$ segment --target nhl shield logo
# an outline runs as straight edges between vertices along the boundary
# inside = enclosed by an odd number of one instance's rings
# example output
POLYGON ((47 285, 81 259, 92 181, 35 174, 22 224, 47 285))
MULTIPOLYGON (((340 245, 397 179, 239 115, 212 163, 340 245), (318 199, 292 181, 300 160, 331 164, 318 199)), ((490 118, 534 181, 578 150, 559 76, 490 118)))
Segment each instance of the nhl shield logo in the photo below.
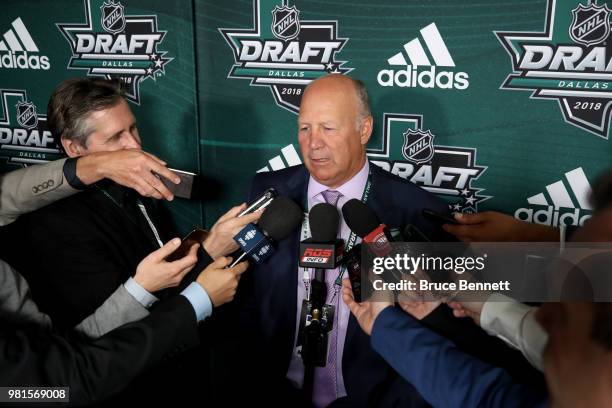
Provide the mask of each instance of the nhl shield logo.
POLYGON ((589 46, 600 43, 607 39, 610 33, 610 22, 609 24, 610 11, 607 7, 607 5, 599 6, 594 2, 586 6, 579 4, 576 8, 572 10, 573 19, 569 31, 570 36, 575 42, 589 46))
POLYGON ((284 6, 280 7, 276 6, 272 11, 273 20, 271 26, 274 36, 285 41, 293 39, 297 37, 300 31, 299 12, 294 6, 290 7, 284 6))
POLYGON ((36 127, 38 123, 38 119, 36 111, 36 106, 31 102, 20 102, 16 105, 17 111, 17 120, 18 124, 24 128, 29 129, 36 127))
POLYGON ((433 158, 435 150, 433 144, 434 135, 428 130, 426 131, 410 129, 403 133, 404 137, 404 143, 402 151, 402 154, 406 160, 410 161, 416 164, 424 163, 429 161, 433 158))
POLYGON ((110 0, 107 2, 105 1, 101 7, 101 24, 103 29, 111 34, 115 34, 124 30, 126 25, 126 21, 124 13, 124 6, 119 2, 115 3, 114 0, 110 0))

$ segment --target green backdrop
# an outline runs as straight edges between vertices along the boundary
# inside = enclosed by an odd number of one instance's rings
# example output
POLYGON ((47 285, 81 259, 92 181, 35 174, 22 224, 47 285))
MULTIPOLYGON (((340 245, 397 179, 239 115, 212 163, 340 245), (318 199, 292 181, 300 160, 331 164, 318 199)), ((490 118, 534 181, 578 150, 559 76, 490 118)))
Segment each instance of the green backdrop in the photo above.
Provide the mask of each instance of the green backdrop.
MULTIPOLYGON (((345 0, 323 1, 242 0, 230 1, 160 1, 128 0, 117 2, 95 0, 7 2, 0 20, 0 32, 13 32, 23 51, 14 51, 10 33, 0 45, 0 90, 24 90, 43 117, 48 96, 58 81, 73 76, 105 74, 104 68, 125 64, 126 69, 153 67, 153 75, 141 75, 137 95, 131 98, 146 148, 176 167, 205 175, 205 198, 201 202, 178 200, 170 206, 182 232, 201 222, 209 225, 230 206, 243 200, 254 172, 285 167, 299 162, 296 127, 298 98, 308 81, 327 72, 340 72, 363 80, 369 89, 376 128, 369 147, 372 160, 442 196, 455 211, 501 210, 526 219, 535 212, 543 223, 578 222, 591 213, 586 197, 597 175, 609 166, 611 152, 608 137, 610 96, 606 91, 612 75, 608 69, 609 12, 602 1, 593 7, 586 1, 518 0, 503 3, 478 0, 380 1, 345 0), (143 51, 145 39, 132 50, 120 44, 94 58, 76 54, 61 29, 85 24, 88 7, 92 12, 92 26, 69 31, 131 40, 137 35, 166 32, 154 45, 155 55, 143 51), (48 56, 50 69, 6 68, 3 54, 48 56), (29 53, 17 17, 23 24, 39 51, 29 53), (153 30, 146 20, 154 17, 157 25, 153 30), (96 72, 74 66, 97 68, 96 72), (525 54, 537 46, 535 54, 525 54)), ((1 157, 16 157, 20 143, 2 137, 1 157)), ((11 100, 8 112, 14 119, 3 127, 19 127, 15 115, 28 111, 11 100)), ((38 159, 53 158, 52 152, 37 152, 38 159)))

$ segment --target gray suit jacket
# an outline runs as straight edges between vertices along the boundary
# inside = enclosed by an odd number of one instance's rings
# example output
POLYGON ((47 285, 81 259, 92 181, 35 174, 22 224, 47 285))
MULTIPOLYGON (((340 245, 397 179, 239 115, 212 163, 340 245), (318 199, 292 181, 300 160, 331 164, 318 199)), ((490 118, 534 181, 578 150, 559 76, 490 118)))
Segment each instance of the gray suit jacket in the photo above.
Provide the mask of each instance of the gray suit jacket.
MULTIPOLYGON (((70 186, 64 177, 63 168, 66 158, 42 165, 36 165, 0 175, 0 225, 6 225, 16 220, 19 216, 71 195, 79 191, 70 186)), ((31 296, 28 284, 22 276, 7 264, 0 260, 0 313, 12 320, 21 324, 31 324, 49 329, 52 324, 50 318, 39 310, 31 296)), ((119 326, 143 318, 149 314, 148 310, 129 294, 122 284, 94 313, 82 321, 75 329, 88 337, 97 338, 119 326)))
POLYGON ((41 165, 37 165, 24 168, 0 175, 0 226, 11 223, 21 215, 35 210, 53 202, 71 195, 78 191, 70 186, 64 177, 63 168, 66 158, 41 165))

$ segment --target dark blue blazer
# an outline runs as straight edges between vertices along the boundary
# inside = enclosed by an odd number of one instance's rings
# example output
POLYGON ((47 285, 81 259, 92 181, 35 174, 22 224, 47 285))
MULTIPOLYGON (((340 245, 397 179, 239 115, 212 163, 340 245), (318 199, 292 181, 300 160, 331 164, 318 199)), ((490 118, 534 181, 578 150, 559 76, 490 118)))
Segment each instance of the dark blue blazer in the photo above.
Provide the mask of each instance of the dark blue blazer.
MULTIPOLYGON (((279 243, 275 254, 264 264, 255 266, 243 276, 239 293, 241 304, 241 327, 249 333, 243 340, 255 349, 247 354, 260 360, 255 363, 257 372, 246 380, 257 383, 260 379, 264 384, 258 388, 280 396, 283 381, 287 373, 293 349, 296 326, 296 310, 298 278, 297 273, 299 238, 299 227, 290 237, 279 243)), ((391 406, 418 407, 427 405, 410 384, 402 380, 382 358, 371 349, 369 337, 359 327, 352 314, 347 329, 342 365, 345 385, 348 396, 344 401, 338 401, 337 406, 391 406)), ((448 213, 448 206, 429 192, 370 163, 372 182, 371 196, 367 203, 376 213, 381 222, 392 228, 401 228, 411 222, 432 240, 450 240, 444 231, 421 216, 422 209, 427 208, 443 213, 448 213)), ((278 171, 256 175, 251 186, 249 201, 255 198, 268 188, 274 187, 281 196, 286 196, 302 207, 306 202, 309 174, 303 165, 278 171)))
POLYGON ((488 408, 501 407, 507 408, 532 407, 544 407, 548 405, 546 393, 542 390, 516 383, 503 369, 492 366, 459 350, 452 342, 428 329, 412 318, 396 308, 390 307, 381 312, 375 321, 372 333, 372 345, 406 380, 410 381, 427 401, 437 408, 476 407, 488 408))

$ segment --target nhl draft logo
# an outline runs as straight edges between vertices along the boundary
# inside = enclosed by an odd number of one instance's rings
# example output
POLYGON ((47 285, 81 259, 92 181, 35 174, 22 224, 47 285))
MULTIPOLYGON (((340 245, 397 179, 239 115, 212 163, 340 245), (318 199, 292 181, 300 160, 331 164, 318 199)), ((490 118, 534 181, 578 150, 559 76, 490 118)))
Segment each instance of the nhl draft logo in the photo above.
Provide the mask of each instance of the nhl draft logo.
POLYGON ((125 15, 124 7, 119 1, 109 0, 84 0, 85 14, 85 23, 72 24, 64 23, 55 24, 71 46, 72 55, 67 68, 87 70, 87 75, 108 78, 116 78, 121 81, 125 91, 126 98, 136 104, 140 104, 140 84, 148 78, 156 81, 158 77, 165 75, 165 65, 174 59, 166 56, 167 52, 158 48, 163 41, 166 31, 158 30, 157 15, 125 15))
POLYGON ((423 130, 423 119, 421 115, 397 113, 385 113, 383 117, 383 130, 381 148, 368 148, 368 157, 372 163, 398 176, 411 181, 427 190, 444 198, 453 212, 473 213, 478 211, 478 204, 492 197, 480 193, 484 190, 473 185, 488 167, 476 164, 476 149, 463 147, 433 145, 434 136, 430 130, 423 130))
POLYGON ((37 126, 38 122, 38 118, 36 112, 36 106, 31 102, 21 101, 16 104, 17 112, 17 121, 20 126, 27 129, 31 129, 37 126))
POLYGON ((598 6, 593 2, 587 7, 580 3, 576 8, 572 10, 573 19, 570 28, 570 36, 575 42, 583 44, 587 46, 598 44, 608 38, 610 31, 610 26, 609 22, 610 12, 606 5, 598 6))
POLYGON ((402 153, 405 159, 416 164, 424 163, 430 161, 434 154, 434 149, 433 142, 434 136, 428 129, 427 131, 408 129, 404 134, 404 143, 402 153))
POLYGON ((124 12, 124 6, 120 3, 115 3, 111 0, 107 3, 105 1, 101 7, 102 12, 101 19, 101 24, 103 29, 111 34, 115 34, 124 30, 126 23, 124 12))
POLYGON ((39 163, 59 159, 61 155, 58 144, 47 127, 46 115, 37 114, 36 105, 28 99, 26 90, 0 89, 0 158, 11 163, 23 165, 39 163))
POLYGON ((300 31, 299 12, 293 5, 291 8, 285 6, 281 7, 276 6, 272 11, 273 18, 272 27, 273 34, 278 38, 285 41, 293 39, 297 37, 300 31))
POLYGON ((341 51, 348 39, 338 37, 338 21, 317 21, 300 19, 300 11, 294 6, 288 6, 288 0, 283 0, 279 6, 279 0, 254 0, 253 7, 254 28, 248 29, 220 28, 219 31, 233 51, 234 63, 229 72, 228 78, 250 80, 250 86, 262 86, 269 87, 277 105, 294 113, 298 113, 301 99, 305 87, 312 81, 321 76, 331 73, 347 74, 353 69, 342 66, 347 62, 337 60, 337 54, 341 51))
POLYGON ((530 91, 532 99, 550 99, 558 101, 564 120, 568 123, 607 140, 608 135, 612 102, 612 56, 608 45, 610 33, 610 10, 606 4, 572 0, 548 0, 545 28, 544 32, 494 32, 512 60, 512 72, 505 80, 500 89, 530 91))

